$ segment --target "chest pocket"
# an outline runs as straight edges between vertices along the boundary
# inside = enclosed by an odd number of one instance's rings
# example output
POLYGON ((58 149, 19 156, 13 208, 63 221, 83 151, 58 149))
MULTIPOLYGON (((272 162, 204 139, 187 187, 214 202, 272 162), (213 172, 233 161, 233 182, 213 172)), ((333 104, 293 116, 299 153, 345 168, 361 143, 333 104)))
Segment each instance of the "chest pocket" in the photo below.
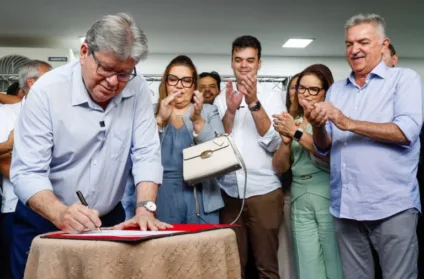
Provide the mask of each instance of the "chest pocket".
POLYGON ((112 160, 118 161, 123 162, 121 161, 125 161, 128 159, 129 151, 131 140, 131 136, 128 128, 119 128, 112 131, 111 136, 111 148, 110 155, 112 160))

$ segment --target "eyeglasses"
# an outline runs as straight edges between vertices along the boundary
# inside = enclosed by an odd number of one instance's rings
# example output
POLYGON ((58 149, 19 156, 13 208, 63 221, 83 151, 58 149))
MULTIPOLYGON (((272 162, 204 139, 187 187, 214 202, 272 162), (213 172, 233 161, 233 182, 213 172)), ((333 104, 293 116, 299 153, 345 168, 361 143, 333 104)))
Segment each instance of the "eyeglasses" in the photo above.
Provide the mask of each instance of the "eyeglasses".
POLYGON ((170 74, 169 74, 166 79, 168 85, 171 86, 175 86, 181 81, 182 86, 186 88, 191 88, 194 82, 194 78, 192 77, 182 77, 181 79, 174 75, 170 74))
POLYGON ((310 87, 308 88, 301 85, 300 84, 297 88, 297 92, 300 94, 304 94, 307 90, 308 91, 310 95, 317 95, 320 91, 324 89, 325 88, 314 87, 310 87))
POLYGON ((94 52, 95 51, 91 50, 91 53, 95 62, 96 62, 97 66, 96 72, 97 74, 106 78, 116 75, 118 80, 119 81, 124 82, 128 82, 137 76, 136 68, 134 66, 133 72, 130 73, 126 72, 117 72, 113 69, 110 67, 101 64, 96 57, 94 52))

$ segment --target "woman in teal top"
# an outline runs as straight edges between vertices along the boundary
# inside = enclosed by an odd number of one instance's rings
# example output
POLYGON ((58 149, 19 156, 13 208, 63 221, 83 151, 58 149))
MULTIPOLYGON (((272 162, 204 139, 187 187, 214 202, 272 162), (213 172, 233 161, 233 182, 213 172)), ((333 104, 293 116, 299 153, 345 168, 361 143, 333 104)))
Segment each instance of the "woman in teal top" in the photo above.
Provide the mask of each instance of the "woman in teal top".
POLYGON ((342 278, 341 266, 332 219, 329 209, 330 189, 330 176, 328 170, 328 158, 319 157, 313 145, 312 132, 312 127, 303 116, 303 102, 311 105, 324 101, 326 92, 333 82, 331 71, 325 65, 317 64, 305 69, 299 76, 296 87, 297 95, 289 109, 289 113, 283 113, 279 115, 274 115, 274 128, 281 134, 282 142, 273 159, 273 166, 278 173, 283 173, 291 168, 293 176, 291 188, 292 215, 291 216, 292 228, 296 257, 297 274, 299 279, 334 279, 342 278))

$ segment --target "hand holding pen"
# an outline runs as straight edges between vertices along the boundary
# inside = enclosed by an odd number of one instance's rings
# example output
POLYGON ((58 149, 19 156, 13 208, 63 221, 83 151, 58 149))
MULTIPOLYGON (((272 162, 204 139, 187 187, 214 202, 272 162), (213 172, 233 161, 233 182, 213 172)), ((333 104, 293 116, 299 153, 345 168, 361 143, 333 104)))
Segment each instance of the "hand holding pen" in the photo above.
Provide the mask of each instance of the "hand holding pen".
MULTIPOLYGON (((80 191, 77 191, 76 193, 82 205, 86 206, 87 208, 89 207, 87 202, 83 195, 80 191)), ((97 228, 97 230, 101 231, 100 226, 96 226, 97 228)))
POLYGON ((88 229, 91 230, 95 230, 101 226, 101 222, 98 211, 89 208, 78 202, 68 206, 61 203, 62 209, 57 212, 58 213, 55 220, 51 220, 56 226, 64 232, 69 233, 80 233, 88 229))

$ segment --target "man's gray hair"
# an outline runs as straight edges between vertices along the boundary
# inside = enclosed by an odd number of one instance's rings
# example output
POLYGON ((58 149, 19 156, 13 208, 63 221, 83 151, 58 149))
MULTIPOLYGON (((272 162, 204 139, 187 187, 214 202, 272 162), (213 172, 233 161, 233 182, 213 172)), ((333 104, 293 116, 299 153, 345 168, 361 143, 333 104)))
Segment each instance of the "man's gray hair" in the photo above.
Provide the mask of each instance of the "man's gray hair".
POLYGON ((92 51, 104 51, 109 52, 115 56, 118 59, 123 61, 129 58, 133 58, 137 62, 146 57, 148 52, 147 38, 143 31, 138 27, 131 16, 125 13, 120 13, 115 15, 108 15, 95 22, 87 32, 85 41, 92 51))
POLYGON ((28 78, 33 78, 37 79, 41 76, 40 71, 40 67, 48 67, 50 71, 53 67, 48 63, 44 61, 36 60, 30 60, 30 61, 22 65, 19 69, 18 75, 19 83, 19 87, 23 90, 25 94, 28 93, 29 89, 27 83, 28 78))
POLYGON ((345 26, 345 30, 346 32, 352 27, 357 26, 357 25, 366 23, 367 24, 374 24, 377 28, 380 33, 381 37, 381 43, 386 37, 386 35, 385 30, 386 26, 384 18, 376 14, 368 13, 364 13, 366 14, 358 14, 353 16, 349 19, 346 22, 345 26))

